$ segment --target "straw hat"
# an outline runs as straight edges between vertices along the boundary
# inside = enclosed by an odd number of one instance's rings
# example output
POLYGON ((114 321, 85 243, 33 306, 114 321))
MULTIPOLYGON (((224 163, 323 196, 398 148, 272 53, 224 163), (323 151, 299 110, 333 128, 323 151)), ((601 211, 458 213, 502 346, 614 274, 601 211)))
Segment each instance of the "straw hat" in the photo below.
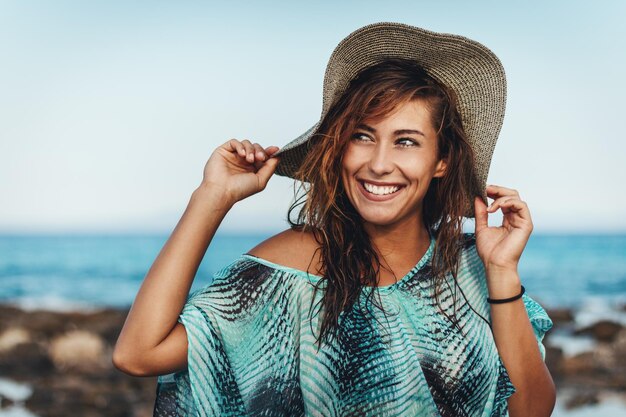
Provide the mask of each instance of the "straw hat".
MULTIPOLYGON (((494 53, 480 43, 458 35, 433 32, 404 24, 383 22, 367 25, 353 32, 340 42, 332 53, 326 68, 323 87, 323 102, 320 120, 304 133, 281 148, 275 155, 280 157, 280 162, 276 170, 277 175, 292 177, 306 155, 308 141, 315 133, 330 108, 346 90, 351 80, 361 71, 388 58, 398 58, 413 59, 432 77, 455 91, 458 101, 458 108, 468 140, 475 153, 475 166, 478 188, 470 190, 470 196, 480 195, 487 202, 485 189, 491 159, 504 117, 506 100, 506 81, 503 66, 494 53)), ((466 217, 474 217, 472 200, 466 210, 466 217)))

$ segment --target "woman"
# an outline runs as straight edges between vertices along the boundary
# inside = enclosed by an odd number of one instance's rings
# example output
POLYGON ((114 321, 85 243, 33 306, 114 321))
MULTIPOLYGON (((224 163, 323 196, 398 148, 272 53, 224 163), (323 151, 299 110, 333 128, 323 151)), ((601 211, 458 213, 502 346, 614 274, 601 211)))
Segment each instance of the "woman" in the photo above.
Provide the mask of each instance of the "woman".
POLYGON ((542 307, 524 293, 516 267, 533 227, 529 210, 516 191, 502 186, 485 186, 488 167, 504 115, 505 89, 504 74, 499 60, 486 47, 460 36, 434 33, 402 24, 384 23, 365 26, 350 35, 335 48, 326 71, 322 117, 314 127, 281 149, 233 139, 218 147, 205 166, 203 182, 193 194, 185 213, 147 275, 119 337, 113 360, 118 368, 133 375, 160 375, 155 415, 338 415, 549 416, 554 406, 555 388, 544 362, 543 336, 552 324, 542 307), (267 240, 216 273, 212 284, 187 296, 196 270, 219 224, 233 204, 263 189, 274 172, 300 180, 304 192, 289 211, 300 210, 289 229, 267 240), (487 215, 501 209, 504 216, 502 227, 489 227, 487 215), (462 234, 462 217, 475 217, 475 234, 462 234), (486 196, 495 200, 488 208, 486 196))

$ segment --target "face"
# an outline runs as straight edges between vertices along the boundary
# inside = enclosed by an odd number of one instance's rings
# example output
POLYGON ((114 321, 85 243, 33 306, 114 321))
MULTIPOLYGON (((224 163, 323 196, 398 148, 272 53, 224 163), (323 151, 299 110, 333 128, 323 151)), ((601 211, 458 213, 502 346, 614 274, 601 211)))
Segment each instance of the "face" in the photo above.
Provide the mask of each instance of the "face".
POLYGON ((392 114, 380 120, 374 121, 365 120, 352 134, 343 157, 342 172, 342 180, 349 200, 367 224, 381 226, 420 227, 422 218, 422 204, 432 178, 444 176, 446 163, 438 158, 436 130, 432 124, 430 111, 422 100, 414 100, 398 107, 392 114))

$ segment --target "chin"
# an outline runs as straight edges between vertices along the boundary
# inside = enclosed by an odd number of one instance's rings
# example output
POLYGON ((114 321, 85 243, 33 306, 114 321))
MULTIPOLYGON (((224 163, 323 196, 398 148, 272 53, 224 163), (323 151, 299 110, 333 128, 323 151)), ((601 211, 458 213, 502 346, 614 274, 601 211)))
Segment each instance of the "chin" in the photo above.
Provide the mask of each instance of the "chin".
POLYGON ((377 215, 370 213, 362 213, 364 214, 359 213, 364 222, 372 225, 381 226, 388 226, 398 222, 398 220, 396 217, 388 215, 377 215))
POLYGON ((389 226, 403 226, 411 228, 416 224, 419 225, 421 222, 421 211, 417 208, 413 208, 409 209, 405 207, 404 209, 398 208, 395 209, 387 208, 387 210, 373 210, 369 207, 366 207, 370 210, 360 210, 356 208, 357 212, 365 224, 366 223, 372 225, 384 227, 389 226))

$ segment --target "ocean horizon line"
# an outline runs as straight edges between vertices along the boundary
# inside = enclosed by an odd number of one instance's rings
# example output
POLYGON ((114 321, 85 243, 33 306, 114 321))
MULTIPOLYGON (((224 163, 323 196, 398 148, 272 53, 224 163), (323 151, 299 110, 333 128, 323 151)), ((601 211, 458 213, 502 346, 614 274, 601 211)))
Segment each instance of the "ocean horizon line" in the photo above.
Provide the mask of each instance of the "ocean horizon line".
MULTIPOLYGON (((133 237, 154 237, 167 236, 171 234, 174 230, 164 231, 121 230, 119 231, 87 230, 61 230, 47 231, 43 230, 31 231, 4 231, 0 230, 0 238, 25 237, 105 237, 109 236, 120 237, 126 236, 133 237)), ((615 237, 626 236, 626 230, 585 230, 572 229, 568 230, 537 230, 532 232, 531 237, 536 236, 548 236, 553 237, 564 236, 568 237, 579 236, 591 237, 596 236, 598 237, 607 236, 615 237)), ((230 236, 237 237, 244 236, 248 237, 259 236, 268 236, 274 234, 279 233, 288 228, 279 229, 265 230, 264 229, 248 231, 236 229, 230 230, 217 230, 215 236, 230 236)), ((473 230, 468 229, 464 232, 473 232, 473 230)))

